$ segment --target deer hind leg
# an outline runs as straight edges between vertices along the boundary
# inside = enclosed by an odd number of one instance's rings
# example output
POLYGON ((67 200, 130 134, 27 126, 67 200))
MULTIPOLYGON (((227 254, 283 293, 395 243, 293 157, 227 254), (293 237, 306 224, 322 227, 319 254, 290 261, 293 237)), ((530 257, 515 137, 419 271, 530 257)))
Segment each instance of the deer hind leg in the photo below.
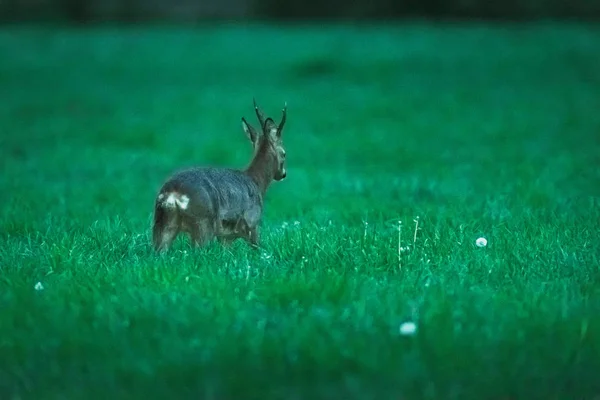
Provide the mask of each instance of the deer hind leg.
POLYGON ((160 252, 167 251, 179 233, 181 228, 180 225, 179 218, 176 211, 172 210, 167 210, 159 205, 155 209, 153 229, 153 243, 155 251, 160 252))
POLYGON ((188 232, 190 236, 191 240, 195 247, 201 247, 211 240, 215 238, 214 228, 208 220, 201 220, 191 224, 188 232))

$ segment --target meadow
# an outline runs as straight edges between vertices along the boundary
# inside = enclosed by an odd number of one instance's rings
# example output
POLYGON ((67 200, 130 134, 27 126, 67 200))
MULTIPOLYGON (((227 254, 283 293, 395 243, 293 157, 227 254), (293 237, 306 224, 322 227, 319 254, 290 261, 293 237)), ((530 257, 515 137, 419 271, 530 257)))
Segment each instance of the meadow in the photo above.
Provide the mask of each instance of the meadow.
POLYGON ((600 214, 600 28, 566 23, 494 24, 432 24, 416 21, 382 25, 263 25, 95 27, 4 26, 0 31, 0 194, 0 398, 5 399, 183 399, 599 399, 600 384, 600 284, 598 231, 600 214), (151 215, 156 191, 171 172, 194 164, 245 168, 253 152, 240 124, 243 115, 256 126, 252 98, 277 122, 287 101, 288 117, 284 134, 289 176, 267 191, 260 252, 239 241, 227 250, 215 243, 195 250, 182 235, 168 254, 155 255, 150 242, 151 215), (417 325, 414 335, 402 335, 398 327, 407 320, 417 325), (487 247, 474 246, 478 236, 488 239, 487 247))

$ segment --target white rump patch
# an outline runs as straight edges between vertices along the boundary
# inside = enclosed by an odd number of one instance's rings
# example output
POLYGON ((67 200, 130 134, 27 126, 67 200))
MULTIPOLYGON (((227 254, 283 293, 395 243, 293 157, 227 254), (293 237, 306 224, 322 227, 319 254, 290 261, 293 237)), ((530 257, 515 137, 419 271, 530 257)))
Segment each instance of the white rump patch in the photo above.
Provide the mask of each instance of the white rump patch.
POLYGON ((181 195, 180 197, 176 199, 176 201, 178 205, 181 209, 187 209, 189 202, 189 197, 185 195, 181 195))
POLYGON ((175 192, 172 192, 167 195, 165 193, 161 193, 158 197, 158 201, 161 202, 162 206, 168 208, 179 208, 184 210, 188 208, 190 198, 186 195, 175 192))

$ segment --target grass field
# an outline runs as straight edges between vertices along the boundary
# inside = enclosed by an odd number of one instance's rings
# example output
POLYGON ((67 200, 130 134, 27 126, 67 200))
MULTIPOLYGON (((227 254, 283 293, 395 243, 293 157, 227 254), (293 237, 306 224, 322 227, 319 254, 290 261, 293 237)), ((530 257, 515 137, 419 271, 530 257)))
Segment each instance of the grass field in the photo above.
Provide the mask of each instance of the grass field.
POLYGON ((597 399, 600 394, 600 288, 598 229, 600 216, 600 29, 574 25, 432 25, 412 23, 380 28, 365 26, 265 26, 94 28, 3 27, 0 31, 0 141, 2 208, 0 226, 0 399, 161 399, 597 399), (289 112, 284 137, 288 158, 288 179, 273 184, 267 193, 261 252, 254 252, 241 240, 228 250, 216 244, 195 251, 182 236, 167 255, 155 255, 150 245, 150 222, 155 193, 171 171, 195 164, 246 167, 252 151, 239 122, 243 115, 255 124, 252 97, 277 121, 285 101, 289 112), (401 336, 399 326, 408 319, 418 324, 416 335, 401 336), (485 249, 474 246, 481 235, 490 241, 485 249), (398 220, 402 222, 400 261, 398 255, 398 220))

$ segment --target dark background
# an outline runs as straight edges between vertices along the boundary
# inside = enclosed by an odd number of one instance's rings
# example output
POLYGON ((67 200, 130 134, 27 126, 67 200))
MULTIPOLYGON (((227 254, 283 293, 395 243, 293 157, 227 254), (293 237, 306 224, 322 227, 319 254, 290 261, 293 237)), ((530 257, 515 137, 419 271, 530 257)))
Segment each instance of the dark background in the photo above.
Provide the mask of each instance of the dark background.
POLYGON ((294 1, 272 0, 0 0, 0 22, 30 21, 95 22, 183 21, 192 22, 213 19, 235 20, 240 19, 352 19, 356 20, 371 19, 421 18, 436 19, 492 19, 511 20, 534 19, 562 19, 597 20, 600 16, 600 0, 408 0, 314 0, 294 1))

